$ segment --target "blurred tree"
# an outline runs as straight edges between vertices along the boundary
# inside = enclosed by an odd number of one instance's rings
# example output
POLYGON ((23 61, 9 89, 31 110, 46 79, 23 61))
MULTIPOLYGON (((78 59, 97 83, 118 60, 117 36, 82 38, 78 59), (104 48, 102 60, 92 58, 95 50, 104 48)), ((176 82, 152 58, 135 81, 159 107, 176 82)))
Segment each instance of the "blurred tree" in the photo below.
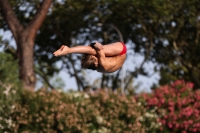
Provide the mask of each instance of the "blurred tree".
POLYGON ((199 57, 200 45, 199 39, 200 33, 200 18, 200 0, 194 0, 188 1, 184 0, 174 1, 162 1, 156 0, 152 2, 142 1, 146 4, 138 6, 142 9, 137 9, 138 20, 144 30, 144 33, 147 33, 147 36, 138 36, 143 43, 137 42, 138 44, 135 49, 137 52, 141 49, 145 49, 146 45, 152 45, 153 49, 152 49, 150 54, 151 60, 156 62, 159 64, 157 68, 161 67, 160 68, 161 77, 160 84, 165 84, 174 81, 178 79, 183 79, 187 81, 191 81, 195 84, 195 88, 200 88, 200 66, 199 62, 200 56, 199 57))
POLYGON ((179 1, 170 1, 171 4, 165 6, 166 10, 162 16, 160 16, 161 20, 162 20, 158 26, 157 30, 154 32, 157 37, 156 41, 155 50, 152 55, 156 60, 156 61, 162 65, 160 70, 161 76, 160 84, 165 84, 174 81, 178 79, 183 79, 186 81, 192 81, 195 85, 194 89, 200 88, 200 62, 199 64, 200 56, 199 57, 200 49, 200 0, 193 0, 189 1, 183 0, 184 1, 179 1))
POLYGON ((19 63, 20 69, 19 67, 19 72, 20 78, 23 82, 23 88, 32 90, 35 88, 36 78, 35 78, 33 53, 34 47, 34 41, 36 34, 42 23, 48 11, 48 9, 51 3, 51 0, 43 0, 41 4, 40 5, 39 0, 34 1, 36 3, 33 7, 29 1, 10 1, 0 0, 0 2, 1 12, 6 22, 6 25, 4 22, 5 27, 10 29, 15 39, 17 46, 17 56, 19 63), (18 12, 14 12, 15 9, 18 8, 18 11, 25 12, 27 14, 23 14, 18 12), (25 18, 29 17, 29 19, 25 18), (12 4, 13 6, 10 5, 12 4), (24 21, 22 22, 19 21, 24 21))
MULTIPOLYGON (((144 55, 144 60, 141 65, 135 70, 130 72, 130 76, 127 80, 126 86, 130 82, 133 77, 138 75, 138 73, 150 76, 148 72, 143 68, 143 63, 150 61, 158 64, 155 68, 155 70, 160 70, 161 77, 160 84, 165 84, 174 81, 178 79, 183 79, 187 81, 191 81, 195 84, 195 88, 200 88, 200 66, 199 62, 200 58, 199 54, 200 50, 200 0, 193 0, 189 1, 185 0, 180 0, 176 1, 170 0, 167 1, 159 0, 150 1, 146 0, 138 1, 140 0, 118 0, 117 2, 112 0, 107 0, 107 3, 102 5, 100 9, 102 12, 98 14, 99 18, 99 22, 104 24, 113 24, 120 29, 124 37, 125 42, 129 41, 133 43, 132 50, 143 55, 144 55)), ((111 37, 107 37, 113 40, 117 38, 117 34, 114 35, 109 27, 105 27, 104 31, 111 37)))
POLYGON ((52 10, 51 14, 46 17, 48 18, 44 21, 44 25, 41 28, 39 34, 36 39, 35 56, 38 57, 35 61, 38 62, 41 72, 45 73, 45 75, 53 75, 53 73, 64 69, 68 72, 70 76, 75 78, 76 82, 77 82, 78 90, 80 90, 86 86, 85 78, 83 77, 82 70, 80 67, 80 55, 68 55, 67 58, 65 56, 61 57, 53 57, 53 52, 59 48, 62 44, 66 45, 70 47, 78 45, 83 45, 88 38, 86 37, 89 36, 88 30, 86 28, 88 27, 89 21, 86 20, 87 16, 92 12, 97 4, 97 2, 93 1, 86 1, 82 0, 74 1, 72 0, 62 1, 63 2, 54 1, 52 6, 52 10), (61 68, 57 69, 55 65, 56 61, 61 61, 61 68))
MULTIPOLYGON (((105 17, 98 14, 103 14, 106 16, 111 14, 105 12, 106 8, 105 5, 110 1, 86 1, 82 0, 76 1, 69 0, 65 1, 65 0, 61 2, 54 2, 52 8, 52 13, 46 17, 48 18, 44 21, 44 25, 41 28, 39 34, 36 39, 36 50, 35 54, 37 58, 36 62, 42 63, 44 65, 40 65, 41 69, 39 70, 45 69, 50 67, 47 66, 53 66, 56 60, 63 61, 60 69, 65 69, 73 77, 75 77, 78 86, 78 90, 80 90, 87 86, 86 77, 83 72, 83 71, 80 67, 80 55, 67 55, 67 59, 65 56, 57 58, 52 58, 52 53, 57 49, 63 44, 68 45, 66 46, 72 47, 78 45, 83 45, 88 44, 92 41, 97 40, 105 44, 117 41, 123 40, 123 38, 119 29, 111 23, 104 23, 100 20, 105 17)), ((121 79, 121 74, 120 76, 121 69, 119 71, 113 74, 102 74, 101 83, 101 88, 109 87, 114 90, 120 87, 121 79)), ((55 72, 55 69, 52 69, 52 71, 49 70, 45 72, 47 74, 51 74, 48 72, 55 72)), ((131 83, 132 79, 130 77, 130 81, 126 83, 126 86, 131 83)), ((139 70, 138 70, 135 75, 139 74, 139 70)))
MULTIPOLYGON (((175 2, 171 0, 166 1, 160 0, 149 1, 147 0, 101 0, 97 1, 87 0, 79 0, 75 1, 71 0, 62 0, 60 1, 54 1, 50 11, 43 25, 40 29, 36 38, 35 53, 35 63, 40 65, 36 66, 41 75, 48 76, 64 68, 70 75, 76 79, 79 91, 86 86, 87 86, 86 77, 80 67, 80 55, 69 55, 56 58, 51 54, 63 44, 72 47, 72 46, 88 44, 93 40, 97 40, 104 44, 120 41, 120 36, 118 30, 123 35, 123 39, 126 44, 129 45, 129 51, 135 54, 138 53, 144 56, 144 58, 140 65, 133 65, 132 68, 125 73, 125 89, 132 84, 133 78, 141 74, 145 76, 152 76, 144 67, 145 63, 150 61, 159 64, 155 66, 155 71, 160 70, 161 77, 160 84, 165 84, 178 79, 183 79, 194 82, 197 89, 200 85, 199 83, 200 67, 198 62, 199 58, 198 54, 200 50, 199 43, 199 36, 200 32, 199 25, 199 18, 200 4, 199 0, 193 0, 189 1, 183 0, 179 0, 175 2), (57 69, 55 64, 57 61, 61 61, 61 68, 57 69)), ((114 89, 119 88, 121 75, 120 70, 113 74, 102 74, 101 83, 101 88, 108 87, 114 89)), ((17 10, 17 16, 21 22, 30 22, 31 17, 24 18, 23 14, 29 10, 17 10)), ((35 13, 38 6, 36 3, 30 12, 30 16, 35 13)), ((129 53, 127 58, 131 61, 133 61, 133 55, 129 53)))

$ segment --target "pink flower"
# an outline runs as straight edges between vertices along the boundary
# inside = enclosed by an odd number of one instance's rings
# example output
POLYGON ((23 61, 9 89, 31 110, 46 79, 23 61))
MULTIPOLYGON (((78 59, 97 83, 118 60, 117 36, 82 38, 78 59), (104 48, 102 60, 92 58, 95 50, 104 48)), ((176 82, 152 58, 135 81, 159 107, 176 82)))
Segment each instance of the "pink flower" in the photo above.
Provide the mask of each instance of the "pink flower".
POLYGON ((194 123, 192 122, 194 121, 190 120, 188 122, 190 125, 194 123))
POLYGON ((168 103, 169 106, 174 106, 176 104, 174 102, 170 101, 168 103))
POLYGON ((167 124, 169 128, 172 128, 172 123, 169 123, 167 124))
POLYGON ((193 128, 193 132, 197 132, 197 128, 193 128))
POLYGON ((162 86, 154 91, 152 94, 148 95, 143 99, 145 99, 147 103, 147 107, 157 107, 157 111, 159 117, 162 124, 163 125, 162 129, 163 131, 165 125, 166 126, 171 129, 171 132, 183 131, 181 132, 186 133, 186 131, 195 132, 199 132, 200 130, 200 92, 199 90, 195 91, 197 90, 192 91, 193 85, 192 83, 183 81, 184 80, 179 80, 169 85, 171 86, 162 86))
POLYGON ((192 88, 194 87, 194 84, 190 82, 188 82, 187 84, 186 82, 186 87, 191 89, 192 88))
POLYGON ((165 100, 163 97, 160 101, 162 105, 163 103, 164 105, 165 100))
POLYGON ((167 119, 169 117, 166 115, 165 114, 164 119, 167 119))
POLYGON ((166 124, 166 120, 161 120, 161 122, 164 126, 166 124))
POLYGON ((177 87, 181 85, 181 87, 184 83, 184 81, 182 80, 178 80, 171 84, 172 87, 177 87))
POLYGON ((176 127, 178 130, 179 126, 179 123, 176 123, 175 125, 175 129, 176 127))
POLYGON ((174 111, 174 107, 168 107, 169 112, 170 111, 174 111))

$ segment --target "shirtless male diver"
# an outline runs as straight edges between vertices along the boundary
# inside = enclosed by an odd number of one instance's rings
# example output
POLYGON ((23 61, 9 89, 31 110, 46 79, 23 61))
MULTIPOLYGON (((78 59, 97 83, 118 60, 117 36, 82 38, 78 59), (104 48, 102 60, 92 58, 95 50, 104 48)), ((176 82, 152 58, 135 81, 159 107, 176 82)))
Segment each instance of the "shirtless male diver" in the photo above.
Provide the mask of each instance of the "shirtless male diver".
POLYGON ((92 45, 84 46, 77 46, 69 48, 68 46, 62 45, 58 50, 53 53, 55 57, 56 56, 61 56, 69 54, 77 53, 78 54, 83 54, 82 58, 81 63, 82 68, 97 70, 98 72, 107 73, 111 73, 116 71, 120 68, 121 68, 126 58, 126 46, 125 44, 121 42, 117 42, 110 44, 103 45, 97 42, 95 43, 90 44, 92 45))

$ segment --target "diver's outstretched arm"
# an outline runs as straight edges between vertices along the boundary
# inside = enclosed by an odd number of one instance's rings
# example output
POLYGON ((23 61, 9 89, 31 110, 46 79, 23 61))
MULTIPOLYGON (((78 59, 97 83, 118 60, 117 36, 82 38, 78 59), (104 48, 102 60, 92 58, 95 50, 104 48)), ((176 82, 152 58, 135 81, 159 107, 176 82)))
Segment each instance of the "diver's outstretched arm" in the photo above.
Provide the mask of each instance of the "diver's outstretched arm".
MULTIPOLYGON (((68 46, 62 45, 58 50, 53 53, 55 57, 56 56, 61 56, 74 53, 79 54, 87 54, 96 55, 97 53, 95 49, 94 49, 90 46, 77 46, 69 48, 68 46)), ((102 45, 102 48, 105 54, 105 56, 114 56, 119 55, 123 48, 123 46, 121 42, 117 42, 115 43, 104 45, 102 45)), ((98 46, 99 47, 101 45, 98 45, 98 46)), ((96 49, 95 45, 94 46, 96 49)), ((100 43, 96 43, 98 44, 100 43)))

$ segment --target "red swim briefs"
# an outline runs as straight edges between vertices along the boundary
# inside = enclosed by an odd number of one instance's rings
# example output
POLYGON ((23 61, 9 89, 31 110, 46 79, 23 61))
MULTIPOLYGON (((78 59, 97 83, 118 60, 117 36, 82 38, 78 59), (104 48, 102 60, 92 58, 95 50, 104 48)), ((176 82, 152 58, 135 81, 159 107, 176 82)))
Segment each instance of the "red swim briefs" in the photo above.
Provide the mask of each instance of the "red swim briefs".
POLYGON ((126 51, 126 45, 122 42, 120 43, 123 45, 123 49, 119 55, 127 54, 126 53, 127 49, 126 51))

